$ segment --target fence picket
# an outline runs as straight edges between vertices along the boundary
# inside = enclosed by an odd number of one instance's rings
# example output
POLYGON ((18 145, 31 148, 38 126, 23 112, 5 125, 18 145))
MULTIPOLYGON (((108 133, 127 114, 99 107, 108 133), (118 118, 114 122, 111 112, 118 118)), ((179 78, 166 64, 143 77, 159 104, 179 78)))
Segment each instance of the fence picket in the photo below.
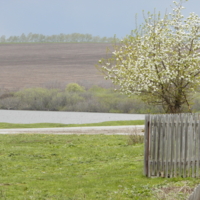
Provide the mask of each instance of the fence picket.
POLYGON ((181 127, 182 129, 181 124, 180 118, 177 114, 176 116, 177 124, 177 132, 176 136, 177 142, 177 159, 176 157, 177 161, 178 175, 179 176, 181 176, 181 150, 180 152, 181 146, 181 127))
POLYGON ((152 175, 155 176, 156 161, 156 117, 155 115, 152 121, 153 127, 152 132, 152 136, 151 134, 152 138, 152 146, 153 150, 152 155, 152 175))
POLYGON ((158 141, 157 142, 158 144, 157 149, 158 147, 157 154, 157 170, 156 168, 157 172, 157 176, 159 176, 161 169, 160 171, 160 167, 161 159, 160 161, 161 147, 161 131, 160 133, 161 129, 161 125, 160 121, 161 123, 160 118, 158 115, 157 122, 157 133, 158 141))
POLYGON ((183 132, 184 130, 183 117, 180 117, 180 125, 179 123, 180 129, 180 139, 179 137, 180 143, 180 150, 179 148, 180 154, 180 159, 179 163, 180 167, 180 176, 182 176, 183 172, 183 161, 182 163, 184 151, 183 152, 184 147, 183 149, 184 139, 184 133, 183 132))
POLYGON ((187 173, 186 174, 187 177, 190 177, 191 168, 190 163, 191 159, 190 155, 191 157, 190 151, 191 153, 191 145, 190 147, 191 143, 190 141, 192 138, 191 139, 192 135, 192 130, 190 122, 191 122, 191 115, 188 116, 187 125, 187 149, 186 147, 187 153, 187 159, 186 163, 187 167, 186 170, 187 173))
POLYGON ((147 176, 147 169, 148 171, 147 166, 147 160, 148 162, 147 155, 147 147, 148 143, 147 145, 148 140, 147 142, 147 137, 148 131, 147 133, 148 129, 147 131, 148 127, 149 115, 145 115, 145 124, 144 139, 144 143, 145 147, 144 152, 144 175, 147 176))
POLYGON ((195 171, 195 161, 196 155, 195 151, 196 145, 196 137, 195 128, 196 130, 195 125, 195 115, 192 116, 192 122, 191 120, 192 124, 192 127, 191 125, 192 129, 192 134, 190 148, 191 146, 191 177, 194 177, 195 171))
POLYGON ((149 115, 148 131, 148 147, 147 152, 148 150, 148 177, 152 176, 151 175, 150 170, 151 172, 151 165, 150 167, 151 162, 150 164, 151 154, 150 156, 151 152, 150 150, 151 148, 150 149, 151 141, 151 115, 149 115))
POLYGON ((174 121, 174 139, 175 143, 174 150, 174 177, 178 176, 177 175, 178 159, 177 161, 178 155, 179 142, 178 137, 178 120, 176 115, 175 114, 173 119, 174 121))
POLYGON ((163 178, 164 174, 164 161, 165 157, 164 159, 165 149, 165 140, 164 142, 165 136, 165 131, 164 127, 165 127, 163 118, 160 118, 161 122, 161 128, 160 126, 161 130, 161 133, 160 131, 161 135, 160 134, 161 138, 161 162, 160 167, 161 165, 160 174, 163 178))
POLYGON ((170 142, 171 146, 169 146, 170 150, 170 177, 174 176, 173 174, 174 168, 174 164, 173 160, 174 156, 174 145, 175 145, 174 141, 175 143, 174 138, 174 126, 173 119, 174 121, 173 116, 174 115, 170 115, 170 140, 171 140, 170 142))
POLYGON ((199 159, 200 155, 199 153, 200 149, 200 125, 198 122, 196 132, 196 150, 195 148, 196 152, 196 177, 199 177, 199 161, 200 157, 199 159))

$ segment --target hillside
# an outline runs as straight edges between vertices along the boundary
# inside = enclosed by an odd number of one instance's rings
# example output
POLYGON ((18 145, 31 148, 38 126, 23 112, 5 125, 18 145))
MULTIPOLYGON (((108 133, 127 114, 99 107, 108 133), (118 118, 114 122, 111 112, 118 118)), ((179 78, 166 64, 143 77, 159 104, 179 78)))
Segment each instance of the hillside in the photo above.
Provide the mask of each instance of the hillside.
POLYGON ((106 52, 107 47, 111 47, 111 44, 101 43, 36 43, 34 44, 0 44, 0 87, 7 89, 18 89, 26 87, 49 86, 58 85, 63 86, 71 82, 77 82, 82 83, 95 84, 104 83, 105 81, 102 74, 96 69, 95 64, 97 64, 99 59, 104 58, 108 56, 106 52))

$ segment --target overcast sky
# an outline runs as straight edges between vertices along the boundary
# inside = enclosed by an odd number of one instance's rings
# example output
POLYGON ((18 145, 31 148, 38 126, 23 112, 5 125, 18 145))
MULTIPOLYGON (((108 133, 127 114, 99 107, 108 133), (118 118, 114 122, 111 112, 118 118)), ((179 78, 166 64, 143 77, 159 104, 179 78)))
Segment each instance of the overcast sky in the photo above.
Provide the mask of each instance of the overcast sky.
MULTIPOLYGON (((172 11, 170 5, 174 5, 172 0, 0 0, 0 36, 4 35, 7 37, 13 35, 20 35, 23 33, 28 34, 29 32, 47 35, 65 33, 63 34, 80 33, 84 34, 88 33, 94 36, 109 37, 113 37, 115 33, 118 38, 121 38, 129 34, 135 25, 135 15, 138 14, 138 23, 141 23, 143 19, 142 10, 153 12, 155 8, 163 13, 167 10, 168 12, 172 11)), ((194 12, 200 15, 200 0, 190 0, 182 5, 186 8, 184 12, 186 16, 191 12, 194 12)))

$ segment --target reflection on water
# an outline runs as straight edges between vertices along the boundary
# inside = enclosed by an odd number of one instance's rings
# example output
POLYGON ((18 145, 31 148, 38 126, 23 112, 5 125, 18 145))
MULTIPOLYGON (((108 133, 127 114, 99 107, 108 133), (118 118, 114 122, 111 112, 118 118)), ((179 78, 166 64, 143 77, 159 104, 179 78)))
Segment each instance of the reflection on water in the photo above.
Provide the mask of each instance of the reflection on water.
POLYGON ((0 122, 17 123, 22 123, 26 124, 31 123, 53 123, 74 124, 95 123, 106 121, 113 121, 132 120, 144 120, 145 116, 144 114, 127 114, 105 113, 100 113, 78 112, 65 112, 43 111, 29 111, 9 110, 0 110, 0 122))

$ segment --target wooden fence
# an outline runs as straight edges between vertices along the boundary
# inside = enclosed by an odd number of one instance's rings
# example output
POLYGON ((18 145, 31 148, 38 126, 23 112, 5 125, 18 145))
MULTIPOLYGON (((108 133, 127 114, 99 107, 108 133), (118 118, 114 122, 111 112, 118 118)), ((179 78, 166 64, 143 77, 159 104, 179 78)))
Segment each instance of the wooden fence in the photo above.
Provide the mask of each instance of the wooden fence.
POLYGON ((145 145, 144 168, 144 174, 149 177, 155 176, 166 177, 178 177, 176 176, 185 177, 199 177, 200 163, 200 114, 167 114, 163 115, 145 115, 145 145))
POLYGON ((188 200, 199 200, 200 198, 200 185, 198 185, 194 190, 192 194, 189 196, 188 200))

